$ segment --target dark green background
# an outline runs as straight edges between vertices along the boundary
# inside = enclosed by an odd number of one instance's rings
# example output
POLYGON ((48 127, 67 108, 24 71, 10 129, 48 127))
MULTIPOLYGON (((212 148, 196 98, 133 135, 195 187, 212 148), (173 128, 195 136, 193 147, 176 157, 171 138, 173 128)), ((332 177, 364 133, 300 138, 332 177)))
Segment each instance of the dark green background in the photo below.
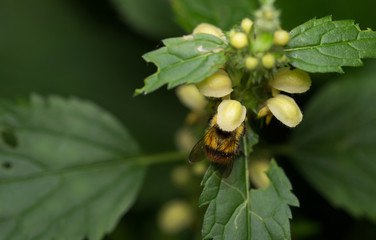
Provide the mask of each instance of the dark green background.
MULTIPOLYGON (((173 91, 167 92, 164 88, 150 95, 132 98, 133 90, 142 86, 144 78, 155 71, 155 67, 142 61, 141 55, 162 45, 159 39, 183 33, 174 22, 167 0, 124 0, 122 15, 118 14, 117 9, 110 1, 42 0, 1 0, 0 5, 0 80, 2 84, 0 90, 0 97, 13 99, 24 98, 34 91, 43 95, 56 94, 67 96, 76 96, 93 101, 109 111, 122 121, 139 143, 143 152, 150 153, 174 149, 174 133, 181 126, 187 111, 177 100, 173 91)), ((359 239, 360 234, 366 239, 374 239, 376 235, 372 232, 375 227, 366 221, 356 221, 344 212, 330 207, 327 202, 314 192, 289 165, 285 164, 286 170, 292 181, 295 191, 302 204, 301 210, 294 209, 293 233, 296 239, 359 239), (308 233, 312 237, 305 237, 308 233)), ((153 239, 167 239, 156 229, 156 210, 168 199, 186 194, 173 186, 168 177, 169 164, 151 168, 139 201, 127 216, 112 239, 153 239), (151 191, 156 186, 162 186, 160 191, 151 191)), ((363 29, 367 27, 376 28, 374 13, 376 2, 371 0, 351 0, 347 1, 335 0, 280 0, 275 4, 282 9, 283 27, 288 30, 314 17, 322 17, 332 14, 334 20, 345 19, 355 19, 363 29)), ((326 81, 337 79, 339 74, 314 75, 313 92, 324 86, 326 81)), ((288 131, 284 129, 279 132, 282 140, 288 131)), ((269 133, 275 131, 276 126, 271 126, 269 133)), ((357 70, 345 68, 345 72, 352 72, 357 70)), ((185 239, 190 239, 191 235, 186 235, 185 239)), ((175 237, 180 239, 184 234, 175 237)))

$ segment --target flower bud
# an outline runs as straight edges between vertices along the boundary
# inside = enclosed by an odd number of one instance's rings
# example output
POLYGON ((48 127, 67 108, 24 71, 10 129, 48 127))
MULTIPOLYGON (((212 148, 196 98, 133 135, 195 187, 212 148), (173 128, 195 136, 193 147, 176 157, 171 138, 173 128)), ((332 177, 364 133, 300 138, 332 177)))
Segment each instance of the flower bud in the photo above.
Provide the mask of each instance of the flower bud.
POLYGON ((253 21, 248 18, 244 18, 241 23, 241 27, 244 32, 248 34, 250 31, 253 25, 253 21))
POLYGON ((198 25, 197 25, 195 29, 193 30, 193 34, 203 33, 210 34, 222 39, 222 40, 226 40, 224 35, 221 29, 211 24, 206 23, 202 23, 198 25))
POLYGON ((219 69, 218 71, 201 82, 197 84, 197 86, 200 92, 205 96, 210 97, 214 97, 218 98, 223 97, 229 94, 233 91, 232 87, 232 83, 230 78, 226 71, 222 70, 224 69, 219 69))
POLYGON ((259 63, 258 59, 255 57, 247 57, 245 61, 245 65, 247 69, 252 70, 256 69, 259 63))
POLYGON ((265 159, 251 159, 249 167, 249 175, 252 182, 255 187, 258 188, 266 189, 269 185, 270 181, 266 173, 270 166, 270 163, 265 159))
POLYGON ((261 118, 267 116, 270 112, 269 108, 266 106, 265 106, 261 108, 258 113, 257 118, 261 118))
POLYGON ((274 38, 273 36, 274 42, 274 44, 278 46, 286 46, 290 39, 289 33, 286 31, 282 30, 278 30, 274 32, 274 38))
POLYGON ((186 165, 182 165, 174 168, 171 173, 171 178, 174 184, 175 183, 177 185, 182 186, 188 183, 190 180, 191 179, 190 172, 186 165))
POLYGON ((266 104, 269 109, 276 118, 284 124, 289 127, 294 127, 299 124, 302 120, 303 117, 299 107, 298 106, 295 101, 291 97, 281 94, 267 100, 266 104))
POLYGON ((203 112, 207 103, 207 102, 204 96, 202 95, 194 84, 190 84, 188 85, 182 85, 176 88, 176 92, 177 96, 182 103, 187 107, 192 110, 198 112, 203 112))
POLYGON ((269 69, 273 67, 275 63, 275 59, 273 55, 268 53, 269 54, 265 54, 261 59, 261 61, 262 63, 265 68, 269 69))
POLYGON ((195 137, 192 129, 187 127, 182 127, 176 132, 175 137, 175 142, 177 146, 177 147, 180 151, 189 153, 192 149, 193 147, 196 143, 198 139, 195 137))
POLYGON ((310 88, 311 84, 311 80, 309 75, 305 72, 299 69, 290 70, 289 66, 284 68, 280 68, 274 76, 274 78, 270 79, 269 84, 274 88, 285 92, 292 93, 301 93, 305 92, 310 88))
POLYGON ((158 224, 161 229, 164 233, 170 234, 174 234, 188 227, 192 224, 194 217, 192 213, 192 209, 190 205, 186 202, 181 200, 173 200, 164 206, 159 213, 158 218, 158 224))
POLYGON ((241 32, 235 32, 230 38, 230 44, 235 48, 240 49, 246 47, 248 44, 248 39, 246 34, 241 32))
POLYGON ((196 163, 192 165, 192 169, 193 175, 194 173, 197 177, 198 176, 202 177, 205 173, 208 167, 206 163, 207 162, 202 161, 197 163, 196 163))
POLYGON ((246 108, 239 102, 235 100, 223 100, 219 105, 217 109, 217 123, 220 129, 230 132, 235 130, 236 128, 240 126, 245 119, 246 115, 246 108))

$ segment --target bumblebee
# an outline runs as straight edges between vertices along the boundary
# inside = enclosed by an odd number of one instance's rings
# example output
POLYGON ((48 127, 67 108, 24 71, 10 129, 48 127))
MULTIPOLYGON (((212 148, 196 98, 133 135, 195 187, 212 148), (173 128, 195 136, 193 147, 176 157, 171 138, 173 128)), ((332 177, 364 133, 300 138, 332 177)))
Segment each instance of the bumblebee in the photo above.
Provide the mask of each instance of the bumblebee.
POLYGON ((245 135, 247 130, 246 125, 244 120, 240 126, 235 129, 236 130, 230 132, 221 130, 217 123, 217 113, 212 118, 209 123, 209 127, 204 136, 193 148, 190 154, 189 158, 189 162, 191 163, 199 161, 205 158, 209 158, 217 169, 221 172, 223 177, 225 178, 229 176, 232 170, 233 165, 234 157, 240 153, 240 138, 245 135))

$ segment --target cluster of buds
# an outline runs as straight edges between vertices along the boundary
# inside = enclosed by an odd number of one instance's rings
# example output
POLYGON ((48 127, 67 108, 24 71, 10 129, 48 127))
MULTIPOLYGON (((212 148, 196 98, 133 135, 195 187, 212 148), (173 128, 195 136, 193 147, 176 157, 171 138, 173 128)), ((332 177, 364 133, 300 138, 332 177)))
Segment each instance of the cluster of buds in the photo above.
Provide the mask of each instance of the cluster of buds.
MULTIPOLYGON (((260 102, 260 107, 258 111, 258 118, 266 117, 266 123, 268 124, 274 116, 285 125, 289 127, 294 127, 300 123, 302 119, 302 113, 293 98, 281 93, 282 92, 293 94, 306 92, 310 87, 311 80, 308 74, 298 69, 291 70, 287 65, 286 58, 283 53, 283 48, 289 41, 289 34, 285 31, 271 26, 277 24, 275 18, 279 13, 268 8, 263 9, 256 21, 269 21, 271 31, 256 31, 254 22, 248 18, 243 19, 240 26, 236 27, 226 34, 220 29, 212 25, 205 23, 199 25, 194 29, 193 34, 202 33, 210 34, 222 39, 229 45, 230 51, 238 57, 233 58, 238 62, 229 64, 238 68, 243 68, 251 77, 253 73, 263 74, 267 80, 262 84, 271 93, 269 98, 265 98, 265 102, 260 102)), ((177 93, 181 101, 192 110, 195 112, 203 112, 207 103, 206 98, 218 98, 222 100, 217 109, 217 125, 224 131, 232 132, 245 120, 247 109, 238 100, 231 100, 231 96, 234 90, 233 82, 224 65, 222 68, 196 85, 187 85, 181 86, 177 89, 177 93)), ((247 87, 253 84, 261 83, 253 79, 247 87)), ((252 94, 251 91, 247 94, 252 94)))
POLYGON ((262 68, 270 70, 277 65, 282 66, 286 63, 286 58, 280 50, 284 46, 289 42, 289 33, 283 30, 273 30, 273 34, 270 32, 260 32, 256 34, 253 21, 248 18, 246 18, 241 21, 240 27, 236 27, 229 32, 229 43, 235 50, 235 55, 241 55, 240 61, 235 64, 243 66, 250 71, 253 71, 262 68))
MULTIPOLYGON (((246 117, 246 108, 239 102, 235 100, 231 100, 231 94, 233 91, 232 81, 229 75, 223 67, 213 74, 196 85, 191 84, 189 85, 184 85, 177 88, 177 94, 181 101, 189 108, 194 111, 198 111, 204 109, 207 103, 204 97, 222 99, 222 101, 217 108, 217 121, 218 127, 225 131, 229 132, 233 131, 242 124, 246 117)), ((225 36, 220 29, 210 24, 202 23, 193 30, 193 34, 202 33, 210 34, 223 39, 225 36)))

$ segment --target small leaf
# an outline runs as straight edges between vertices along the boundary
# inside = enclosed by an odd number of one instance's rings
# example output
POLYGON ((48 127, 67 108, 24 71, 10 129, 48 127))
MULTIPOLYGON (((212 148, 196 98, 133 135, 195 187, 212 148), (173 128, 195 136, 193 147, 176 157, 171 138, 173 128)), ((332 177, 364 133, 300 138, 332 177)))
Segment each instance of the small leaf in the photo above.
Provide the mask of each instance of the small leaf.
POLYGON ((219 0, 206 1, 198 0, 172 0, 172 5, 176 15, 178 21, 183 28, 190 32, 200 23, 209 23, 219 27, 225 30, 230 30, 235 24, 239 24, 243 18, 251 16, 258 6, 257 1, 243 0, 231 0, 233 1, 219 0))
POLYGON ((240 240, 247 239, 258 240, 271 239, 275 240, 284 239, 291 239, 289 221, 292 217, 289 206, 298 206, 298 201, 295 196, 291 193, 291 185, 284 173, 273 160, 267 173, 271 181, 269 187, 265 190, 260 189, 254 190, 249 190, 249 177, 247 167, 247 160, 243 155, 235 159, 233 170, 231 174, 228 178, 221 178, 220 174, 210 167, 204 177, 202 182, 204 188, 199 201, 200 206, 208 205, 205 215, 202 232, 203 239, 235 239, 240 240))
POLYGON ((334 205, 343 208, 356 217, 364 216, 376 222, 376 207, 375 203, 376 195, 376 150, 375 146, 376 134, 376 113, 373 101, 376 95, 376 76, 373 69, 369 74, 348 76, 346 80, 338 81, 326 88, 311 100, 305 111, 304 121, 295 131, 291 139, 292 148, 289 154, 300 171, 315 188, 334 205))
POLYGON ((57 97, 50 97, 46 99, 36 96, 32 96, 29 104, 24 105, 6 102, 0 102, 0 129, 10 129, 16 144, 10 147, 4 138, 0 142, 0 238, 4 240, 16 240, 31 239, 46 240, 57 239, 81 240, 86 237, 91 240, 99 240, 108 232, 112 230, 119 219, 134 201, 140 188, 144 173, 144 168, 131 161, 138 153, 137 146, 127 132, 111 115, 88 102, 72 98, 68 100, 57 97))
POLYGON ((196 34, 183 37, 166 39, 163 42, 166 46, 148 53, 142 57, 148 62, 152 62, 156 64, 159 70, 154 74, 145 79, 145 86, 141 89, 136 90, 135 95, 142 93, 147 94, 158 89, 165 84, 168 84, 168 89, 187 83, 198 83, 214 73, 227 61, 223 49, 226 45, 220 38, 207 34, 196 34))
POLYGON ((362 66, 362 58, 376 58, 376 32, 369 30, 363 31, 351 20, 332 21, 331 15, 320 19, 313 19, 293 29, 290 33, 290 41, 285 51, 292 65, 305 71, 310 72, 338 72, 343 73, 342 66, 362 66))

